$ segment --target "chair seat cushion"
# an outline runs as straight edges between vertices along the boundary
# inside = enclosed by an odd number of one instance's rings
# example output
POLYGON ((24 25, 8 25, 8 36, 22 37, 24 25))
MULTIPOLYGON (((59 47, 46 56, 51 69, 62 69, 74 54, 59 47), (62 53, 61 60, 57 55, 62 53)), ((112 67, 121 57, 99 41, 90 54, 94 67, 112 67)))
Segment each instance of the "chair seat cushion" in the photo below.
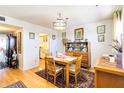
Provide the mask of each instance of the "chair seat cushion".
POLYGON ((63 69, 63 67, 58 65, 56 65, 56 72, 58 72, 63 69))
POLYGON ((71 64, 69 68, 70 72, 75 72, 75 64, 71 64))

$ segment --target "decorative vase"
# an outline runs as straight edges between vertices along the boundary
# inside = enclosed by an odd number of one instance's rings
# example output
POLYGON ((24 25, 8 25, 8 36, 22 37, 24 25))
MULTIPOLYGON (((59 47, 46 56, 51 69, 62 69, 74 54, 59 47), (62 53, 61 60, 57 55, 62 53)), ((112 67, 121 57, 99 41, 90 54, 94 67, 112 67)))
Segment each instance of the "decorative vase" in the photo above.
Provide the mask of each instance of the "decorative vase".
POLYGON ((116 55, 117 67, 122 69, 123 67, 122 57, 122 53, 117 53, 116 55))

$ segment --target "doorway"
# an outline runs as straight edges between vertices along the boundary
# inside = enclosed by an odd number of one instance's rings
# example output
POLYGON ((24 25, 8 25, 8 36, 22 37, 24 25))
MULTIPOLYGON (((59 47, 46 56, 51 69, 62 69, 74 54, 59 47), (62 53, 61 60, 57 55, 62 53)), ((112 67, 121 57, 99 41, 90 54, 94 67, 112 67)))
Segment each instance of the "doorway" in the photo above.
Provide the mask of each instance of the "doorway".
POLYGON ((9 68, 13 67, 13 62, 16 61, 17 66, 18 64, 17 59, 18 61, 17 57, 18 59, 17 54, 17 48, 18 50, 17 45, 17 36, 18 38, 17 34, 18 30, 22 28, 16 26, 5 24, 0 23, 0 69, 3 69, 7 67, 11 67, 9 68))
POLYGON ((15 50, 16 52, 16 36, 13 36, 11 33, 3 34, 0 33, 0 69, 6 68, 7 67, 11 67, 12 56, 13 52, 12 54, 13 51, 11 50, 15 50))
POLYGON ((44 59, 45 57, 45 53, 49 51, 49 35, 45 33, 40 33, 39 37, 40 41, 40 45, 39 48, 40 46, 40 51, 39 55, 40 59, 44 59))

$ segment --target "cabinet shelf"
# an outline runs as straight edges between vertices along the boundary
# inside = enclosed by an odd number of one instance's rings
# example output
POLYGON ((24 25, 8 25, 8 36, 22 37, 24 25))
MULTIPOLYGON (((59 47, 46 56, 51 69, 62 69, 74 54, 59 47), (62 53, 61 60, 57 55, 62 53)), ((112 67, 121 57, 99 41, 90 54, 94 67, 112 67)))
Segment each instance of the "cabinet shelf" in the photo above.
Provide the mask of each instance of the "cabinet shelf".
POLYGON ((90 48, 90 43, 88 42, 67 42, 65 49, 66 53, 69 54, 67 53, 72 54, 74 54, 72 55, 77 57, 81 55, 82 55, 82 59, 81 66, 83 67, 90 68, 91 67, 91 63, 90 59, 91 61, 90 57, 91 59, 90 48))

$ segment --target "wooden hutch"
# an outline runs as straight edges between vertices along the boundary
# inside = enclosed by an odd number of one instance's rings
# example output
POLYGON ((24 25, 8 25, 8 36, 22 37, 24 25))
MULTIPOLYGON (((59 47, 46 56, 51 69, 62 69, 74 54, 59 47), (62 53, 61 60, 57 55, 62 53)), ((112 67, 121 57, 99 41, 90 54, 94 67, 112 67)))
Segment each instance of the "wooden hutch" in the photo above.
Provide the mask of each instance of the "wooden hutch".
POLYGON ((90 43, 88 42, 67 42, 66 45, 65 50, 67 54, 78 57, 81 55, 82 55, 82 61, 81 66, 86 68, 90 68, 91 66, 91 58, 90 47, 90 43))

